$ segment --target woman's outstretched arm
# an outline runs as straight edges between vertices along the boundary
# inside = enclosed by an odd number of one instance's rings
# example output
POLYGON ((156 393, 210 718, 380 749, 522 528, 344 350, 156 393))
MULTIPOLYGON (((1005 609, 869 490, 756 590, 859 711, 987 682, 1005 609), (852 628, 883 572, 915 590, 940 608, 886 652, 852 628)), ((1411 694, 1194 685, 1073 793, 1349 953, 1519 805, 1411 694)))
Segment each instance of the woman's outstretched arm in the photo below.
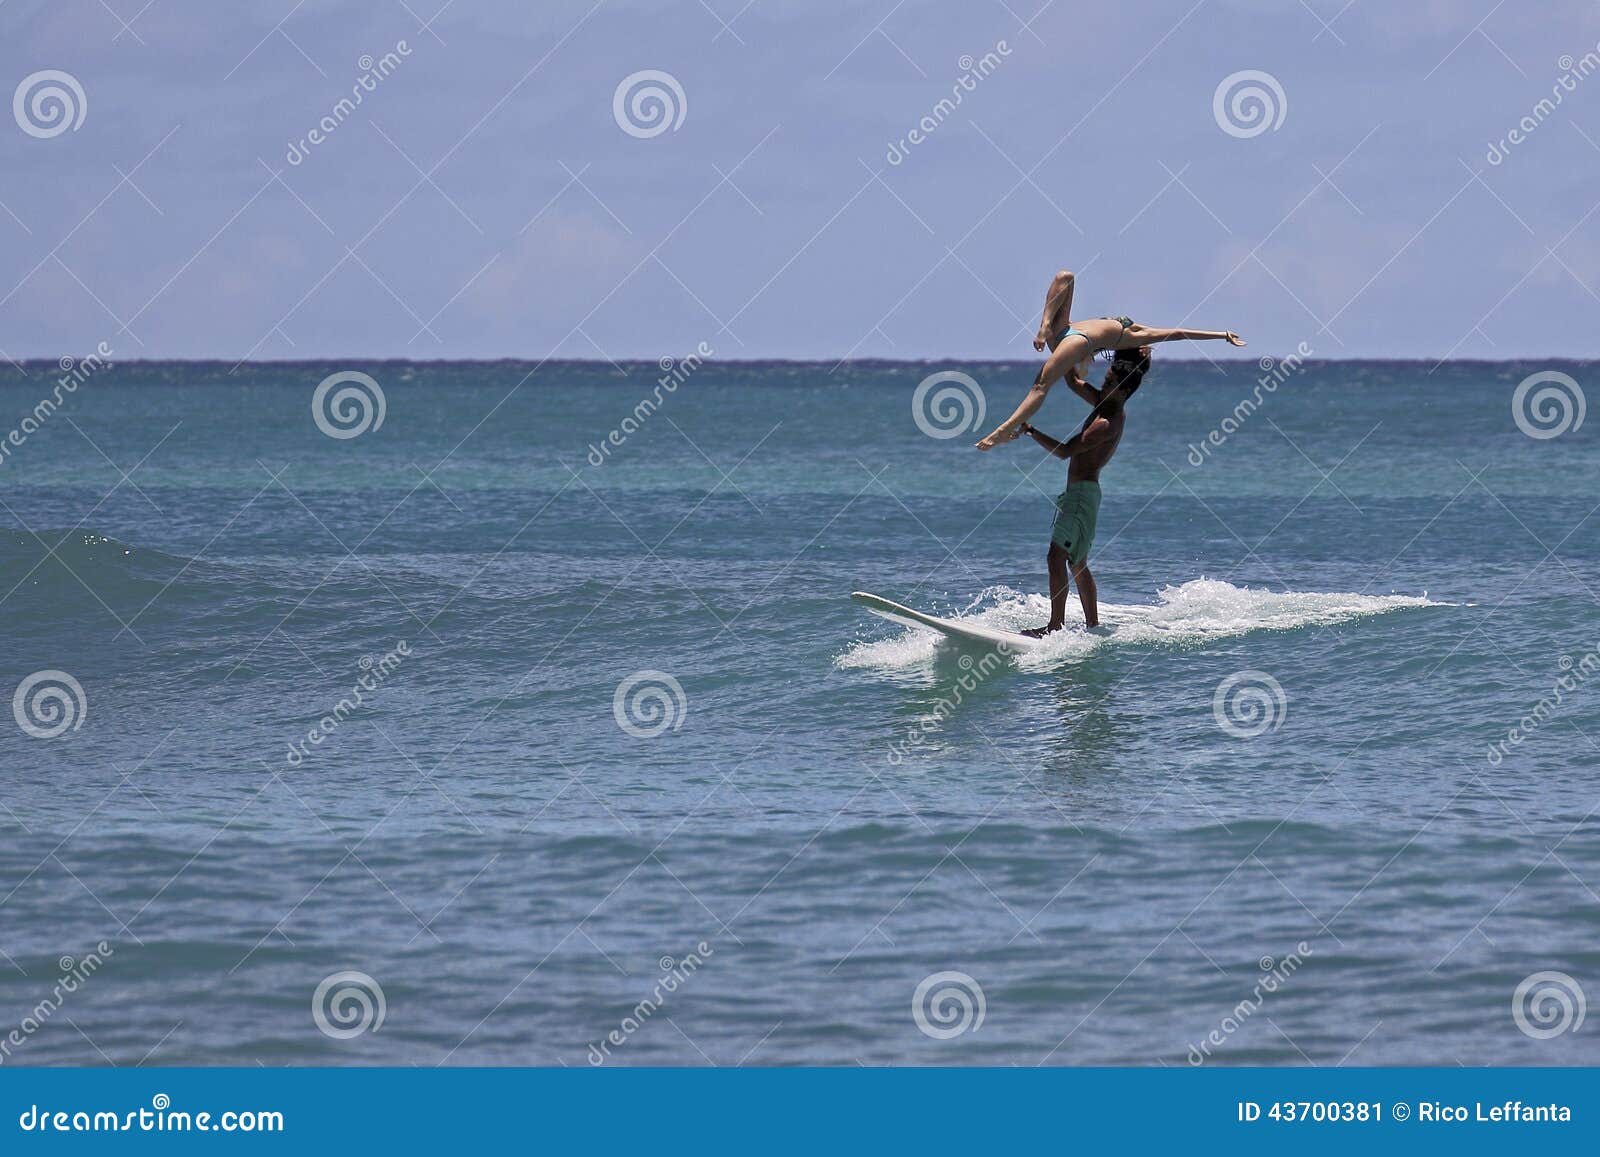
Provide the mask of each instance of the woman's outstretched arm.
POLYGON ((1136 323, 1126 328, 1115 348, 1122 349, 1132 349, 1142 345, 1179 340, 1226 340, 1230 345, 1243 347, 1247 342, 1232 331, 1210 331, 1189 329, 1149 327, 1136 323))

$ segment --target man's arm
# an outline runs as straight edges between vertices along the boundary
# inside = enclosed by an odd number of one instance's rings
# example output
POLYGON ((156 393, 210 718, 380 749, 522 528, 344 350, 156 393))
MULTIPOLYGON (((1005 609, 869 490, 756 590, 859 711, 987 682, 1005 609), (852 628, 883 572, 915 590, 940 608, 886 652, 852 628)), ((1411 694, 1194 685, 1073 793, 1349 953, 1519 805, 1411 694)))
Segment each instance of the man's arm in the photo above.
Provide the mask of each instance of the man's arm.
POLYGON ((1110 434, 1110 424, 1105 418, 1095 417, 1076 435, 1064 443, 1023 422, 1020 431, 1029 435, 1043 448, 1057 458, 1067 459, 1105 440, 1110 434))
POLYGON ((1094 417, 1079 433, 1060 446, 1059 457, 1069 458, 1106 440, 1111 434, 1111 424, 1105 417, 1094 417))
POLYGON ((1041 447, 1054 456, 1063 459, 1071 457, 1066 448, 1066 444, 1046 434, 1025 422, 1021 427, 1022 432, 1032 437, 1041 447))
POLYGON ((1092 407, 1097 407, 1102 400, 1102 391, 1093 386, 1082 374, 1081 368, 1084 363, 1080 363, 1072 368, 1067 375, 1066 382, 1070 389, 1092 407))

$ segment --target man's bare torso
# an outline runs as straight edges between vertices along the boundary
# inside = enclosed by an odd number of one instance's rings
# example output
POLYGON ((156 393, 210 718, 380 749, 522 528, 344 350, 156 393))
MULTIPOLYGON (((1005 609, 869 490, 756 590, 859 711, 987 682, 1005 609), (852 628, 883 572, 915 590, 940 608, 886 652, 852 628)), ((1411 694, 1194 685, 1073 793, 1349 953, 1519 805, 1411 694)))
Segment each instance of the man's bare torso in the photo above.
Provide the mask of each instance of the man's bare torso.
POLYGON ((1110 434, 1108 438, 1093 445, 1072 456, 1069 468, 1068 482, 1087 481, 1098 482, 1100 470, 1110 461, 1118 446, 1124 429, 1125 411, 1119 408, 1115 413, 1108 416, 1092 414, 1085 422, 1079 433, 1086 431, 1097 421, 1106 421, 1110 426, 1110 434))

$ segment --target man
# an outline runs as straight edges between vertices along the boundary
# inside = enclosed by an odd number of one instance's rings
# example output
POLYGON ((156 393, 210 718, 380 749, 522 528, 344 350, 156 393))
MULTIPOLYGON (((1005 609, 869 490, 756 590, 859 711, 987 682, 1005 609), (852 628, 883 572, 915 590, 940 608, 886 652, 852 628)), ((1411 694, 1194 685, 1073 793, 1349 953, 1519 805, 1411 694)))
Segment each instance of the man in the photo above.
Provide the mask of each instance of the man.
POLYGON ((1020 428, 1048 452, 1070 462, 1067 487, 1056 501, 1057 509, 1047 558, 1051 605, 1050 621, 1044 626, 1021 632, 1039 638, 1063 628, 1069 585, 1068 574, 1076 582, 1087 628, 1099 626, 1096 584, 1086 562, 1094 539, 1101 496, 1098 474, 1114 455, 1123 433, 1126 401, 1137 391, 1150 367, 1151 350, 1147 348, 1118 351, 1099 391, 1075 372, 1068 379, 1070 387, 1094 407, 1077 434, 1063 443, 1023 422, 1020 428))

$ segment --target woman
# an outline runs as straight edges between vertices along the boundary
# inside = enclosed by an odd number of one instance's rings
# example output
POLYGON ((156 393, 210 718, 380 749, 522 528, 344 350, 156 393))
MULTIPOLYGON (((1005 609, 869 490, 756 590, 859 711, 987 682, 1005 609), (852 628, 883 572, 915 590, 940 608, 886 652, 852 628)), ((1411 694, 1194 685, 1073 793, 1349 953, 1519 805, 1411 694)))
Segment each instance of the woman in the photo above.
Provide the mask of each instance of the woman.
POLYGON ((1132 350, 1155 343, 1179 340, 1226 340, 1232 346, 1244 346, 1247 342, 1231 331, 1211 331, 1148 327, 1121 316, 1069 321, 1075 276, 1064 270, 1052 281, 1035 347, 1042 350, 1048 343, 1052 351, 1023 402, 996 430, 975 445, 982 452, 1019 437, 1024 424, 1041 408, 1051 384, 1068 376, 1075 387, 1081 376, 1075 368, 1102 350, 1132 350))

